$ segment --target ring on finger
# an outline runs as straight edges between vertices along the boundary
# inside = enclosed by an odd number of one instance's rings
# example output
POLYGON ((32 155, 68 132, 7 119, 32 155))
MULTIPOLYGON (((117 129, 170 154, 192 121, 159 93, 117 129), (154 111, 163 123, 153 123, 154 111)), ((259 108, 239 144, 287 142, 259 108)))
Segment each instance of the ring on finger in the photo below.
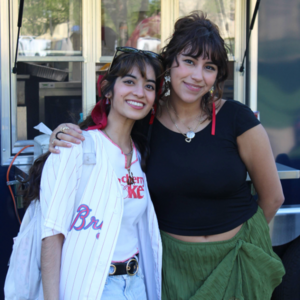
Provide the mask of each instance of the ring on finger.
POLYGON ((64 134, 66 129, 67 130, 70 128, 66 126, 61 129, 61 130, 64 134))
POLYGON ((54 144, 54 142, 56 138, 54 138, 51 143, 53 146, 54 144))
POLYGON ((55 136, 56 139, 60 141, 61 140, 58 136, 59 133, 63 133, 63 131, 58 131, 55 136))

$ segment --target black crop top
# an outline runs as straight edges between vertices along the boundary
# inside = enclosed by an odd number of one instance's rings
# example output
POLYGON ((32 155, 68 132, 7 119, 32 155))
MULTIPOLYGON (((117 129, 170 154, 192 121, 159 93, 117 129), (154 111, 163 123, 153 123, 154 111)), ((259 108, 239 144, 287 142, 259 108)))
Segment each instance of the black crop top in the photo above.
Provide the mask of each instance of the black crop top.
POLYGON ((147 176, 149 189, 158 219, 160 230, 179 235, 192 236, 219 234, 230 230, 242 224, 254 215, 257 210, 257 204, 251 194, 249 186, 246 182, 247 170, 239 155, 236 140, 239 135, 260 123, 248 107, 236 101, 226 101, 216 116, 216 134, 211 136, 211 123, 198 133, 191 142, 187 143, 182 135, 166 128, 156 118, 153 124, 150 146, 151 153, 147 166, 147 176))

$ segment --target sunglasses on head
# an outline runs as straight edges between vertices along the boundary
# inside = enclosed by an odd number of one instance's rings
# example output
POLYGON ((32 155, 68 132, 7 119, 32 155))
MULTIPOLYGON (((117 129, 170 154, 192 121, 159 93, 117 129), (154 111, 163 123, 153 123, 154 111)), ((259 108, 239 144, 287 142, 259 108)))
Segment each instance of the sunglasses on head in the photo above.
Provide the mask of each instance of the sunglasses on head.
POLYGON ((120 53, 140 53, 151 58, 153 58, 157 59, 162 60, 162 56, 156 53, 151 51, 141 50, 131 47, 117 47, 114 55, 112 61, 108 70, 108 74, 109 73, 113 65, 115 59, 120 53))

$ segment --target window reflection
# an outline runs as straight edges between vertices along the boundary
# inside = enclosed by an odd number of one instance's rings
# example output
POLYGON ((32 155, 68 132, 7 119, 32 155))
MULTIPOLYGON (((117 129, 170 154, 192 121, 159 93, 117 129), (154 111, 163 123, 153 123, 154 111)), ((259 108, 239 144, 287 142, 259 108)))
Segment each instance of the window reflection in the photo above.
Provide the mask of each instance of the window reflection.
POLYGON ((32 0, 30 1, 24 1, 24 8, 21 34, 19 40, 19 47, 18 52, 19 56, 51 56, 60 55, 67 56, 81 55, 82 45, 82 0, 61 0, 57 1, 49 0, 32 0))
POLYGON ((160 27, 161 19, 160 14, 161 8, 161 4, 159 0, 102 0, 101 3, 102 23, 101 32, 102 56, 113 56, 116 46, 129 46, 144 50, 159 52, 161 43, 161 32, 160 27))
POLYGON ((229 59, 234 60, 235 34, 235 0, 217 0, 213 1, 209 0, 179 0, 179 17, 184 16, 190 13, 195 10, 200 10, 207 13, 208 18, 218 26, 222 37, 225 41, 229 49, 229 59))

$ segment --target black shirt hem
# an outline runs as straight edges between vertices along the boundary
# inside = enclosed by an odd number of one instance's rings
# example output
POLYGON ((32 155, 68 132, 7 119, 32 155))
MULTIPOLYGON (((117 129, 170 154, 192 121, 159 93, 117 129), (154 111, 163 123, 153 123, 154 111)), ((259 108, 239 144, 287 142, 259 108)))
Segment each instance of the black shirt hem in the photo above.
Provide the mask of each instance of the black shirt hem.
POLYGON ((205 229, 207 230, 195 229, 188 228, 182 229, 176 228, 164 225, 159 222, 159 229, 168 233, 185 236, 203 236, 221 234, 229 231, 232 230, 237 227, 246 222, 251 218, 252 218, 257 211, 258 207, 258 205, 255 201, 255 203, 248 214, 243 216, 243 217, 238 219, 233 222, 231 220, 230 225, 230 226, 223 227, 215 226, 218 228, 214 229, 205 229))

